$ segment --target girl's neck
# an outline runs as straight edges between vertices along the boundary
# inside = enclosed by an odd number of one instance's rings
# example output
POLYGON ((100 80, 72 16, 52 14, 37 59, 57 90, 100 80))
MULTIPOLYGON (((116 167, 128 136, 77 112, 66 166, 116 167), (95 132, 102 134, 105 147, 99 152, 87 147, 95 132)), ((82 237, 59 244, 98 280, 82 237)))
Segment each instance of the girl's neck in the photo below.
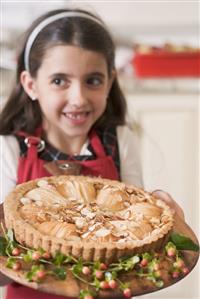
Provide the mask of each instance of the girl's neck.
POLYGON ((54 147, 58 150, 69 155, 78 155, 80 152, 84 143, 85 143, 88 137, 89 136, 78 136, 72 137, 65 134, 61 132, 60 133, 56 132, 56 134, 53 132, 52 131, 48 132, 49 131, 44 131, 43 134, 44 138, 54 147))

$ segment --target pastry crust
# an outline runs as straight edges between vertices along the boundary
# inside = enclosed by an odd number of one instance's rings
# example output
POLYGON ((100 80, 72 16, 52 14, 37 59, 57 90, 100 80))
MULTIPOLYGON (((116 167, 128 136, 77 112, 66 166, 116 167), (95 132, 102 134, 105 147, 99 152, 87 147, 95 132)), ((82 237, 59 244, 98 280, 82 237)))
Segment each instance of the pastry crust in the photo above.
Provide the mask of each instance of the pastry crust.
POLYGON ((111 262, 125 255, 131 255, 151 250, 159 250, 165 244, 172 229, 174 221, 172 211, 166 203, 159 199, 154 198, 150 193, 140 188, 117 181, 95 177, 79 176, 66 176, 54 176, 30 181, 17 186, 14 191, 9 194, 4 203, 4 210, 6 227, 14 230, 15 236, 17 241, 29 247, 36 248, 41 247, 45 250, 53 254, 58 250, 65 254, 73 255, 74 257, 78 257, 82 256, 84 260, 99 260, 111 262))

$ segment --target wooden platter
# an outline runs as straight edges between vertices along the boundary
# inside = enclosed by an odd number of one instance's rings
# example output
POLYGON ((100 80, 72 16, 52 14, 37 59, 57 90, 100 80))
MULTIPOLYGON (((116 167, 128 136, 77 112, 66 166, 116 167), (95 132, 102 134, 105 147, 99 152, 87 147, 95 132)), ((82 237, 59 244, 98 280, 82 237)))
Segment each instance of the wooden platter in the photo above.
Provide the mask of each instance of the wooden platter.
MULTIPOLYGON (((63 281, 57 280, 52 277, 48 277, 41 283, 32 282, 28 282, 25 277, 25 271, 21 270, 19 271, 15 271, 6 267, 6 257, 0 256, 0 271, 16 282, 28 287, 41 291, 73 298, 78 298, 81 289, 85 289, 85 285, 73 277, 71 271, 67 271, 67 279, 63 281)), ((167 261, 163 261, 160 266, 160 269, 162 273, 162 279, 164 282, 164 286, 161 288, 156 287, 152 282, 146 279, 136 277, 130 272, 121 276, 122 280, 130 283, 130 287, 133 296, 137 296, 153 292, 165 288, 174 284, 183 278, 190 273, 195 266, 198 260, 199 256, 199 252, 189 251, 181 251, 182 255, 189 272, 185 275, 175 279, 169 274, 169 265, 167 261)), ((174 231, 190 238, 198 245, 198 240, 191 228, 182 220, 176 216, 174 228, 174 231)), ((109 290, 99 291, 98 299, 117 299, 124 298, 123 294, 119 291, 109 290)))

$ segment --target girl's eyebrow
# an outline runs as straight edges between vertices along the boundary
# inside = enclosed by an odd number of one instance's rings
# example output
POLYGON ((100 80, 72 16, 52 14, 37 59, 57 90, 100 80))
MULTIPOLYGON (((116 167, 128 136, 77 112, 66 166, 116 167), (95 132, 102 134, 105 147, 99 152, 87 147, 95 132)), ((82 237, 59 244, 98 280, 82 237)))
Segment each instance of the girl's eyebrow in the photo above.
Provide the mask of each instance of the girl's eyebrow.
POLYGON ((49 76, 50 80, 52 78, 59 77, 63 78, 68 77, 70 77, 70 75, 65 73, 54 73, 50 75, 49 76))
POLYGON ((85 75, 88 76, 96 76, 100 77, 105 78, 105 74, 101 72, 92 72, 85 75))
MULTIPOLYGON (((52 78, 59 77, 64 78, 69 77, 69 78, 74 76, 72 74, 64 73, 53 73, 55 74, 52 74, 49 76, 50 80, 52 78)), ((103 78, 105 78, 105 74, 101 72, 93 72, 89 73, 87 73, 83 76, 85 77, 92 76, 97 76, 103 78)))

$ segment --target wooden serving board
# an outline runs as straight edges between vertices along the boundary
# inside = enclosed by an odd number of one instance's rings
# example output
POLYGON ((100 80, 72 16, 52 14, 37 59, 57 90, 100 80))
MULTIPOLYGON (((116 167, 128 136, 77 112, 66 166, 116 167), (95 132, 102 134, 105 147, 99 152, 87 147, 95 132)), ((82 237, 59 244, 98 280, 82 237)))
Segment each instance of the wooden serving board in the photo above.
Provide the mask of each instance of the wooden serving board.
MULTIPOLYGON (((6 257, 0 256, 0 271, 7 276, 17 282, 23 285, 42 291, 55 294, 74 298, 78 298, 81 289, 85 289, 85 285, 74 278, 70 270, 67 275, 67 279, 63 281, 56 280, 52 277, 47 277, 43 283, 28 282, 25 277, 25 272, 21 270, 19 271, 14 271, 6 267, 6 257)), ((128 274, 121 276, 122 280, 130 283, 130 287, 133 296, 137 296, 153 292, 161 289, 154 286, 152 282, 146 279, 142 278, 135 277, 130 271, 128 274)), ((197 244, 198 244, 197 238, 192 230, 184 221, 177 217, 176 217, 175 221, 174 230, 178 233, 182 234, 189 237, 197 244)), ((162 289, 167 287, 177 282, 182 279, 187 275, 182 276, 174 280, 169 273, 169 265, 167 261, 163 261, 160 266, 160 270, 162 274, 162 280, 164 281, 164 285, 162 289)), ((189 270, 189 274, 197 263, 199 256, 199 252, 189 251, 182 251, 183 258, 189 270)), ((119 299, 124 297, 120 291, 108 290, 104 291, 100 291, 97 299, 119 299)))

